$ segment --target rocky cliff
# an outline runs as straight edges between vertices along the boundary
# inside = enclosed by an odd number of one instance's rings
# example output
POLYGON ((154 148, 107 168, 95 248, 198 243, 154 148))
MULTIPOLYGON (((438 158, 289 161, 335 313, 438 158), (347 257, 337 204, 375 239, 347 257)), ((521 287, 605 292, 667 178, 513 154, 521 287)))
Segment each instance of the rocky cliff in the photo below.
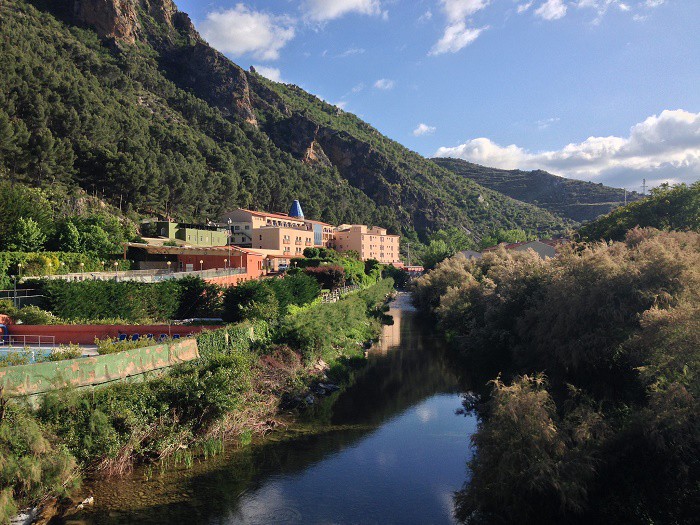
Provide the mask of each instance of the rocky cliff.
POLYGON ((0 151, 0 171, 37 185, 53 180, 93 191, 99 188, 107 201, 121 203, 134 210, 192 220, 217 218, 221 211, 236 206, 285 210, 291 197, 303 199, 306 211, 329 222, 365 222, 386 225, 393 231, 423 238, 438 228, 456 225, 478 236, 494 228, 520 228, 545 233, 562 230, 568 222, 534 206, 517 201, 446 170, 384 136, 368 124, 295 86, 272 82, 253 71, 245 71, 203 40, 186 14, 178 11, 172 0, 5 0, 0 6, 0 52, 11 59, 0 65, 0 101, 14 101, 0 110, 0 120, 17 129, 12 147, 27 150, 27 165, 5 164, 0 151), (93 28, 94 33, 70 31, 70 24, 93 28), (48 145, 39 152, 31 149, 40 137, 48 145))

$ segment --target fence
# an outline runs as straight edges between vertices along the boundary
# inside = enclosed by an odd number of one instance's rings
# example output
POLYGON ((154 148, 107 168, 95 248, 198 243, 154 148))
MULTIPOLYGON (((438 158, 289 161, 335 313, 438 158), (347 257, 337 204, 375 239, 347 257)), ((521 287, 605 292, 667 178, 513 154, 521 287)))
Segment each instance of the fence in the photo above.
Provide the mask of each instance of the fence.
POLYGON ((150 270, 140 270, 92 272, 87 272, 49 275, 43 277, 50 279, 60 279, 69 281, 102 280, 131 281, 149 283, 159 282, 172 279, 178 279, 189 276, 201 277, 203 279, 232 276, 246 273, 246 268, 226 268, 219 269, 184 271, 172 271, 164 269, 150 270))
POLYGON ((335 289, 323 295, 322 300, 323 303, 332 303, 336 302, 344 296, 350 293, 360 290, 361 287, 358 285, 352 285, 348 286, 344 286, 340 288, 335 289))
POLYGON ((0 290, 0 300, 12 300, 15 307, 19 308, 28 305, 34 304, 34 305, 38 304, 43 295, 39 294, 39 290, 33 289, 17 288, 19 289, 5 290, 0 290))
POLYGON ((0 337, 0 350, 8 347, 19 348, 26 348, 43 349, 41 348, 51 349, 56 346, 56 340, 55 336, 51 335, 27 334, 25 335, 9 334, 2 334, 0 337))

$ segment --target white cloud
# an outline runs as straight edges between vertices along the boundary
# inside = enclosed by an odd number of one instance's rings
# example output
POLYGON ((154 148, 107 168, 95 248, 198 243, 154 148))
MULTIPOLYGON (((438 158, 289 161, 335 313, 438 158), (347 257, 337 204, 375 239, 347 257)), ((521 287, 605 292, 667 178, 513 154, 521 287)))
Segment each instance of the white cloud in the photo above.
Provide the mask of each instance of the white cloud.
POLYGON ((343 100, 342 100, 332 104, 334 105, 338 108, 344 111, 347 106, 348 102, 343 100))
POLYGON ((433 56, 448 53, 454 53, 459 51, 476 40, 487 27, 476 28, 467 26, 467 18, 482 10, 489 5, 491 0, 441 0, 442 10, 447 17, 448 23, 441 38, 433 46, 428 54, 433 56))
POLYGON ((364 90, 365 86, 366 85, 362 82, 352 87, 351 91, 354 93, 358 93, 364 90))
POLYGON ((432 11, 428 10, 426 12, 421 15, 418 19, 419 24, 420 23, 424 23, 432 19, 433 13, 432 15, 432 11))
POLYGON ((374 83, 374 87, 377 89, 384 90, 390 90, 394 88, 396 83, 392 80, 383 78, 378 80, 374 83))
POLYGON ((420 136, 433 134, 436 130, 436 127, 427 125, 424 123, 420 123, 412 132, 414 136, 420 136))
POLYGON ((281 72, 279 68, 270 67, 262 65, 254 65, 253 67, 257 73, 270 80, 277 82, 284 82, 282 79, 281 72))
POLYGON ((441 0, 442 8, 450 22, 459 22, 481 10, 488 6, 491 0, 441 0))
POLYGON ((600 23, 609 9, 614 7, 623 12, 631 11, 631 7, 627 4, 620 0, 578 0, 576 7, 580 9, 591 9, 595 11, 596 17, 593 21, 595 24, 600 23))
POLYGON ((429 55, 437 55, 447 53, 454 53, 459 51, 476 40, 484 30, 488 29, 488 26, 479 28, 471 28, 467 27, 465 22, 459 22, 447 26, 442 37, 430 50, 429 55))
POLYGON ((389 14, 381 11, 379 0, 307 0, 304 7, 311 20, 318 22, 322 22, 338 18, 349 13, 356 13, 368 15, 381 15, 386 18, 389 14))
POLYGON ((520 14, 525 12, 529 10, 532 6, 534 2, 535 1, 531 0, 525 3, 517 5, 517 13, 520 14))
POLYGON ((655 8, 660 6, 664 4, 666 0, 646 0, 646 4, 645 2, 646 7, 651 8, 655 8))
POLYGON ((214 47, 220 51, 238 56, 248 54, 260 60, 274 60, 279 58, 279 51, 296 35, 292 20, 283 16, 277 16, 262 12, 252 10, 241 4, 237 4, 234 8, 226 10, 208 13, 205 20, 199 24, 199 29, 204 38, 214 47))
POLYGON ((558 117, 550 117, 552 118, 541 119, 536 122, 537 126, 540 130, 543 130, 548 128, 553 124, 554 124, 560 120, 558 117))
POLYGON ((363 54, 367 51, 363 48, 349 48, 343 52, 338 55, 336 55, 340 58, 344 58, 346 57, 356 55, 363 54))
POLYGON ((569 144, 559 150, 536 152, 531 152, 515 145, 501 146, 486 138, 473 139, 455 147, 441 147, 435 154, 440 157, 454 157, 484 165, 506 169, 542 169, 566 176, 621 186, 634 185, 644 177, 654 185, 664 181, 676 181, 691 182, 700 179, 700 113, 692 113, 682 110, 666 110, 633 126, 628 137, 590 137, 582 142, 569 144))
POLYGON ((563 0, 547 0, 534 11, 536 15, 546 20, 554 20, 559 19, 565 16, 567 11, 567 6, 563 2, 563 0))

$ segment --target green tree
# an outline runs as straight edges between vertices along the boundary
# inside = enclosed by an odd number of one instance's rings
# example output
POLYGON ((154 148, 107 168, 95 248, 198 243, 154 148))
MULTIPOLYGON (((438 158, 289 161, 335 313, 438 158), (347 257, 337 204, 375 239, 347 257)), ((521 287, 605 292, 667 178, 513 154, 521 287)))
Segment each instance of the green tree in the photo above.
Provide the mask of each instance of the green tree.
POLYGON ((432 269, 438 264, 455 253, 444 240, 432 240, 423 252, 422 256, 423 266, 427 269, 432 269))
POLYGON ((57 239, 59 251, 78 253, 82 251, 83 247, 81 240, 80 232, 73 222, 69 220, 67 220, 59 227, 57 239))
POLYGON ((46 240, 46 236, 36 221, 30 217, 26 218, 19 218, 13 231, 7 242, 7 247, 10 251, 33 252, 41 250, 46 240))

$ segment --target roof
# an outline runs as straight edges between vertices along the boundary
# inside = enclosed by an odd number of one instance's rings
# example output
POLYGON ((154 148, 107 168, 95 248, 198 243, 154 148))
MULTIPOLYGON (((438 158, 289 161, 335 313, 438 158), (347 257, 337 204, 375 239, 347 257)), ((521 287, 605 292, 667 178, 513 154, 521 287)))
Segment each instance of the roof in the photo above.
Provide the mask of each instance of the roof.
POLYGON ((304 218, 304 214, 302 210, 301 206, 298 200, 295 199, 292 204, 289 214, 290 217, 302 218, 303 219, 304 218))
POLYGON ((129 248, 142 249, 148 253, 166 255, 188 254, 193 255, 211 255, 212 253, 227 254, 232 251, 255 255, 265 255, 258 251, 236 246, 219 246, 215 247, 195 246, 170 246, 156 245, 128 242, 123 245, 129 248))
POLYGON ((286 214, 281 213, 277 213, 261 212, 252 210, 244 209, 240 210, 260 217, 270 217, 282 219, 289 220, 303 221, 303 218, 292 217, 286 214))

